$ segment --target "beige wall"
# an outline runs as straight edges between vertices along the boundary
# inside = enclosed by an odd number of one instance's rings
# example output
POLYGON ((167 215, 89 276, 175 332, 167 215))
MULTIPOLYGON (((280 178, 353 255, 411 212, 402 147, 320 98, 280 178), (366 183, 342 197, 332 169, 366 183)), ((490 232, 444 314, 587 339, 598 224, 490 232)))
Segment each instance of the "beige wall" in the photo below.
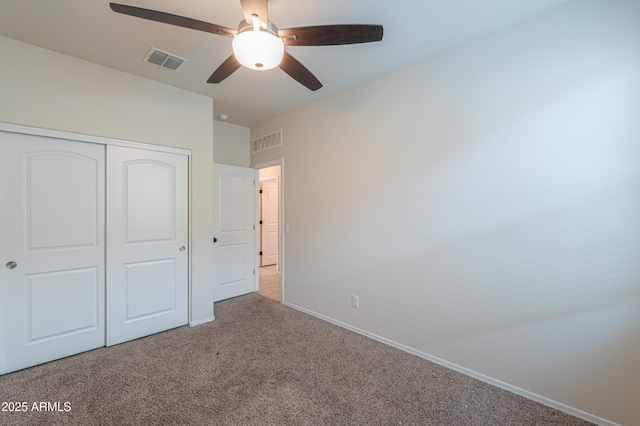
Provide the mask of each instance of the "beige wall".
POLYGON ((249 167, 250 163, 250 128, 214 120, 214 135, 215 139, 214 152, 214 157, 216 163, 245 167, 249 167))
POLYGON ((253 164, 284 157, 285 220, 291 227, 285 237, 284 270, 285 298, 290 304, 395 343, 470 374, 595 421, 635 425, 640 417, 640 139, 640 2, 581 0, 366 84, 319 101, 252 128, 252 138, 283 128, 283 148, 254 155, 253 164), (352 293, 360 296, 360 309, 349 306, 352 293))
POLYGON ((213 313, 212 219, 213 101, 209 98, 46 50, 0 36, 0 56, 14 59, 0 62, 0 121, 10 123, 154 144, 191 149, 191 192, 192 196, 191 223, 191 253, 192 268, 191 321, 195 323, 212 319, 213 313))

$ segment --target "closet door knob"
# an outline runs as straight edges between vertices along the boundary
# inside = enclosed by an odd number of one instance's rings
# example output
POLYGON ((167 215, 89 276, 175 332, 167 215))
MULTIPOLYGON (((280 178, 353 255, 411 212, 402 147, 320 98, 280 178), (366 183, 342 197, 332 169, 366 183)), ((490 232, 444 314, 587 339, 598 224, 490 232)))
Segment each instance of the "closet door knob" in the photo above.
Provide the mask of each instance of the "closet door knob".
POLYGON ((8 261, 10 262, 6 263, 6 267, 9 269, 13 269, 17 267, 17 263, 13 261, 8 261))
POLYGON ((182 246, 178 249, 182 252, 185 251, 185 246, 182 246))

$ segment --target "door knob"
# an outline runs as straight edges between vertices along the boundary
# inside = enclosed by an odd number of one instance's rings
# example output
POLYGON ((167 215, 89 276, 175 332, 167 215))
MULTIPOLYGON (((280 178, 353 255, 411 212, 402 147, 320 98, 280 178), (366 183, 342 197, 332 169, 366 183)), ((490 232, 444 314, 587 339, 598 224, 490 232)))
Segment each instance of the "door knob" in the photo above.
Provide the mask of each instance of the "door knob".
POLYGON ((215 243, 217 242, 217 238, 215 236, 213 239, 214 244, 215 243))
POLYGON ((9 269, 13 269, 17 267, 17 263, 13 261, 11 261, 7 263, 6 266, 9 269))
POLYGON ((185 251, 185 246, 182 246, 178 249, 182 252, 185 251))

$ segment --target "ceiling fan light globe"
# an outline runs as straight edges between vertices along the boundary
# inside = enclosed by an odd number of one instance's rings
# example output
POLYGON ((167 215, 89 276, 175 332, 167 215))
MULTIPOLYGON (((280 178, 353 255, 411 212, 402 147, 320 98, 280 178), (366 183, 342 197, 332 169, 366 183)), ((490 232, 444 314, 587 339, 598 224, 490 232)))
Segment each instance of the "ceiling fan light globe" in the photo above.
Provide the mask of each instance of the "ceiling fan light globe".
POLYGON ((256 70, 268 70, 277 67, 282 60, 284 52, 284 45, 281 39, 269 32, 263 31, 251 31, 242 32, 235 36, 232 43, 233 52, 239 63, 248 68, 256 70))

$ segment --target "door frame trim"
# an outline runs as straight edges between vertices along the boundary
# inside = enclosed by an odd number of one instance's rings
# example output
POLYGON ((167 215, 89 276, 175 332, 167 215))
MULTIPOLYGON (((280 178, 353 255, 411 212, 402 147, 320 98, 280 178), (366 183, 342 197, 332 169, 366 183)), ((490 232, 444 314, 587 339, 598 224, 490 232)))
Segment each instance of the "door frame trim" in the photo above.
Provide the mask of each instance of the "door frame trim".
MULTIPOLYGON (((285 210, 284 194, 285 182, 284 158, 283 157, 266 162, 256 163, 250 166, 258 171, 261 169, 274 166, 280 166, 279 193, 279 203, 280 215, 279 219, 280 223, 279 247, 280 263, 280 272, 281 304, 285 304, 285 254, 284 250, 285 246, 285 240, 284 236, 285 232, 285 220, 284 222, 285 210)), ((258 254, 259 246, 256 249, 256 265, 255 263, 256 270, 259 270, 259 258, 258 254)), ((258 197, 259 185, 256 185, 256 197, 258 197)), ((257 289, 259 286, 259 274, 256 274, 257 278, 257 289)))

